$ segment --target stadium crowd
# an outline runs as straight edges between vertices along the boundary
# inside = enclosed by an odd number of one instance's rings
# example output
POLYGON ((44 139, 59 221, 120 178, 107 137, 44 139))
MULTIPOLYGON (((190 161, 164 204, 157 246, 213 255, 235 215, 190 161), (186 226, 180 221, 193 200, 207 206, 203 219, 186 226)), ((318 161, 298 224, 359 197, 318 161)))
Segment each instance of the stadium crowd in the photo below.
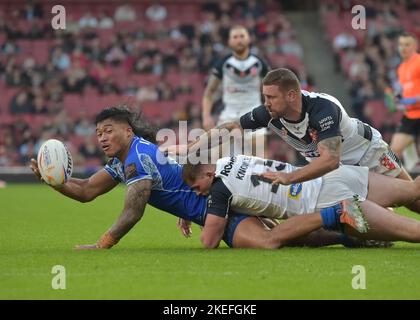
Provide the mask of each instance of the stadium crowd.
MULTIPOLYGON (((301 61, 303 53, 291 25, 281 13, 281 9, 276 1, 241 1, 209 2, 183 1, 178 4, 171 2, 128 2, 124 4, 113 2, 71 3, 66 6, 66 30, 55 30, 51 28, 51 2, 27 1, 0 4, 0 88, 4 96, 0 104, 1 119, 0 140, 0 166, 22 165, 35 155, 42 141, 52 136, 64 140, 72 151, 76 165, 94 166, 101 164, 103 160, 94 142, 96 129, 92 126, 92 116, 104 107, 120 103, 129 103, 135 108, 140 108, 148 121, 165 128, 178 127, 178 120, 188 120, 189 129, 200 126, 201 99, 206 79, 213 64, 219 57, 228 53, 226 42, 230 27, 238 23, 247 27, 251 33, 253 45, 251 51, 265 58, 273 66, 285 66, 293 69, 301 77, 304 87, 308 88, 305 71, 301 61)), ((278 158, 293 162, 293 153, 286 152, 287 148, 271 147, 283 153, 272 155, 278 158)))
POLYGON ((326 1, 321 3, 321 16, 336 57, 336 70, 345 74, 350 83, 349 91, 352 98, 352 108, 357 118, 378 128, 382 134, 385 141, 390 142, 392 135, 397 129, 402 112, 391 112, 385 108, 384 94, 388 88, 395 93, 401 93, 396 72, 398 66, 401 62, 398 52, 398 35, 404 31, 413 33, 420 40, 420 2, 411 0, 383 1, 362 1, 366 11, 366 29, 352 29, 352 20, 354 16, 351 11, 352 6, 359 4, 355 1, 341 1, 326 1))
MULTIPOLYGON (((66 9, 66 30, 53 30, 51 23, 53 2, 47 1, 20 0, 0 2, 0 89, 2 96, 0 103, 0 166, 24 165, 36 153, 43 140, 56 136, 67 143, 74 156, 76 165, 97 166, 104 161, 95 143, 95 129, 92 124, 93 115, 106 106, 124 103, 141 109, 146 119, 161 128, 177 128, 179 120, 187 120, 189 128, 201 127, 201 100, 207 77, 216 60, 229 52, 226 42, 230 27, 240 23, 250 31, 253 45, 250 51, 267 60, 272 67, 288 67, 299 75, 303 88, 311 90, 313 85, 302 63, 303 51, 291 24, 285 17, 278 1, 181 1, 177 3, 170 1, 151 2, 82 1, 64 2, 66 9)), ((367 30, 356 30, 351 27, 353 1, 332 0, 320 2, 320 12, 325 29, 336 56, 336 70, 346 75, 350 83, 349 91, 352 98, 352 108, 356 117, 378 128, 389 143, 401 116, 401 112, 389 113, 384 105, 384 91, 389 87, 396 89, 397 79, 395 71, 400 61, 396 46, 396 37, 403 28, 420 36, 420 15, 416 1, 405 0, 385 1, 364 1, 367 17, 367 30)), ((296 154, 279 139, 269 139, 269 157, 296 163, 296 154)))

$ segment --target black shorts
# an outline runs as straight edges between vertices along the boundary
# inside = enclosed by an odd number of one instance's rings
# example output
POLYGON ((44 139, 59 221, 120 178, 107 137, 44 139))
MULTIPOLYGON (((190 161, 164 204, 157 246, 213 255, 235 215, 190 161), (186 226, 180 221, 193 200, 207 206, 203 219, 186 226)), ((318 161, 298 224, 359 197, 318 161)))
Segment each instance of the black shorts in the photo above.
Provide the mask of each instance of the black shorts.
POLYGON ((420 119, 410 119, 408 118, 404 115, 401 120, 401 124, 399 128, 398 132, 407 134, 411 135, 416 136, 420 134, 420 119))

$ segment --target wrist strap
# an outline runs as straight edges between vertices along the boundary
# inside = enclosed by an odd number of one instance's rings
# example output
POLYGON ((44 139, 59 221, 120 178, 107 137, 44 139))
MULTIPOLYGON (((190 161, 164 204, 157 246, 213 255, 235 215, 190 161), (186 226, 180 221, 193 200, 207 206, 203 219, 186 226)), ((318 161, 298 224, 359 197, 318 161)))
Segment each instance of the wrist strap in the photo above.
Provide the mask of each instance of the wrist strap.
POLYGON ((119 240, 115 239, 110 232, 111 231, 107 231, 107 232, 103 234, 97 243, 98 248, 106 248, 106 249, 110 248, 118 243, 119 240))

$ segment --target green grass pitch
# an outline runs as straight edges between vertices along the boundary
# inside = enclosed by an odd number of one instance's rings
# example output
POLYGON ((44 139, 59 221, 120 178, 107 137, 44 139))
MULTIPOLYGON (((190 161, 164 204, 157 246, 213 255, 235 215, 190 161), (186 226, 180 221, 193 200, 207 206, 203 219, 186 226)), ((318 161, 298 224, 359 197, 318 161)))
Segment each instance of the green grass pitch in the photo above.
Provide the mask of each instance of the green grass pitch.
MULTIPOLYGON (((112 224, 122 208, 125 188, 120 187, 88 204, 81 204, 66 198, 42 185, 10 185, 0 191, 0 299, 420 299, 420 244, 398 243, 391 249, 348 249, 338 246, 314 249, 308 248, 287 248, 280 250, 232 250, 223 245, 219 250, 202 250, 199 240, 199 229, 194 226, 192 239, 185 239, 175 226, 176 218, 148 206, 142 221, 112 250, 82 252, 73 250, 74 245, 94 243, 112 224), (66 273, 66 290, 56 290, 52 288, 52 268, 56 265, 64 265, 66 273), (363 265, 366 271, 366 289, 352 289, 353 265, 363 265)), ((407 211, 402 211, 407 215, 418 218, 407 211)))

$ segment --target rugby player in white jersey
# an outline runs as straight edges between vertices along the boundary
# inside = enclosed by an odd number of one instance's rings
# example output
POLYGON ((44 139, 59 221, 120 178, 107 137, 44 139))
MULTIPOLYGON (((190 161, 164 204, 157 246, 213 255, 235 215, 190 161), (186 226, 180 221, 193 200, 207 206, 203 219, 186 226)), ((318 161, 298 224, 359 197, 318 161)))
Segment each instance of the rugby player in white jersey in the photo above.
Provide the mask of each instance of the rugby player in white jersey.
MULTIPOLYGON (((218 125, 228 122, 238 121, 241 115, 250 111, 255 107, 261 105, 262 101, 261 88, 261 82, 263 78, 269 70, 267 63, 260 57, 250 52, 250 43, 251 41, 249 33, 245 27, 238 25, 231 28, 229 34, 228 44, 232 51, 216 63, 211 72, 203 97, 202 105, 203 107, 202 115, 203 127, 206 130, 213 128, 215 123, 211 115, 214 97, 221 85, 223 108, 218 120, 218 125)), ((264 145, 266 129, 262 129, 251 135, 247 135, 244 141, 252 141, 254 145, 252 149, 256 150, 255 144, 257 140, 264 145)), ((257 155, 255 150, 252 154, 257 155)), ((230 150, 225 151, 229 154, 230 150)))
MULTIPOLYGON (((241 116, 240 121, 225 123, 216 128, 225 130, 211 130, 187 146, 167 148, 169 152, 185 153, 186 149, 190 152, 208 148, 209 141, 217 144, 219 140, 223 140, 223 135, 229 135, 232 130, 237 129, 243 130, 247 129, 270 128, 286 142, 305 157, 309 164, 291 172, 267 172, 263 176, 277 184, 289 185, 306 181, 320 177, 338 167, 340 163, 348 165, 365 166, 374 172, 407 180, 412 180, 406 171, 402 168, 399 160, 377 130, 355 118, 350 118, 340 102, 333 96, 323 93, 317 93, 301 90, 298 78, 291 70, 280 68, 269 72, 263 79, 263 95, 266 103, 241 116)), ((408 206, 412 210, 420 214, 420 200, 408 206)))
MULTIPOLYGON (((273 184, 262 175, 266 172, 276 172, 291 173, 298 169, 290 164, 248 156, 239 155, 235 157, 219 159, 216 164, 185 164, 183 170, 183 179, 199 194, 209 195, 207 215, 201 237, 203 244, 209 248, 214 248, 219 245, 228 217, 228 211, 236 211, 250 215, 284 219, 293 216, 298 216, 318 211, 322 214, 317 226, 328 225, 327 214, 329 210, 341 210, 351 212, 362 210, 369 225, 367 233, 360 233, 353 228, 346 227, 347 234, 367 239, 392 241, 399 240, 411 242, 420 242, 420 221, 397 215, 384 207, 405 205, 420 199, 420 177, 412 182, 369 172, 368 167, 342 166, 322 177, 301 183, 293 184, 289 186, 273 184)), ((355 222, 352 226, 362 230, 355 222)))

